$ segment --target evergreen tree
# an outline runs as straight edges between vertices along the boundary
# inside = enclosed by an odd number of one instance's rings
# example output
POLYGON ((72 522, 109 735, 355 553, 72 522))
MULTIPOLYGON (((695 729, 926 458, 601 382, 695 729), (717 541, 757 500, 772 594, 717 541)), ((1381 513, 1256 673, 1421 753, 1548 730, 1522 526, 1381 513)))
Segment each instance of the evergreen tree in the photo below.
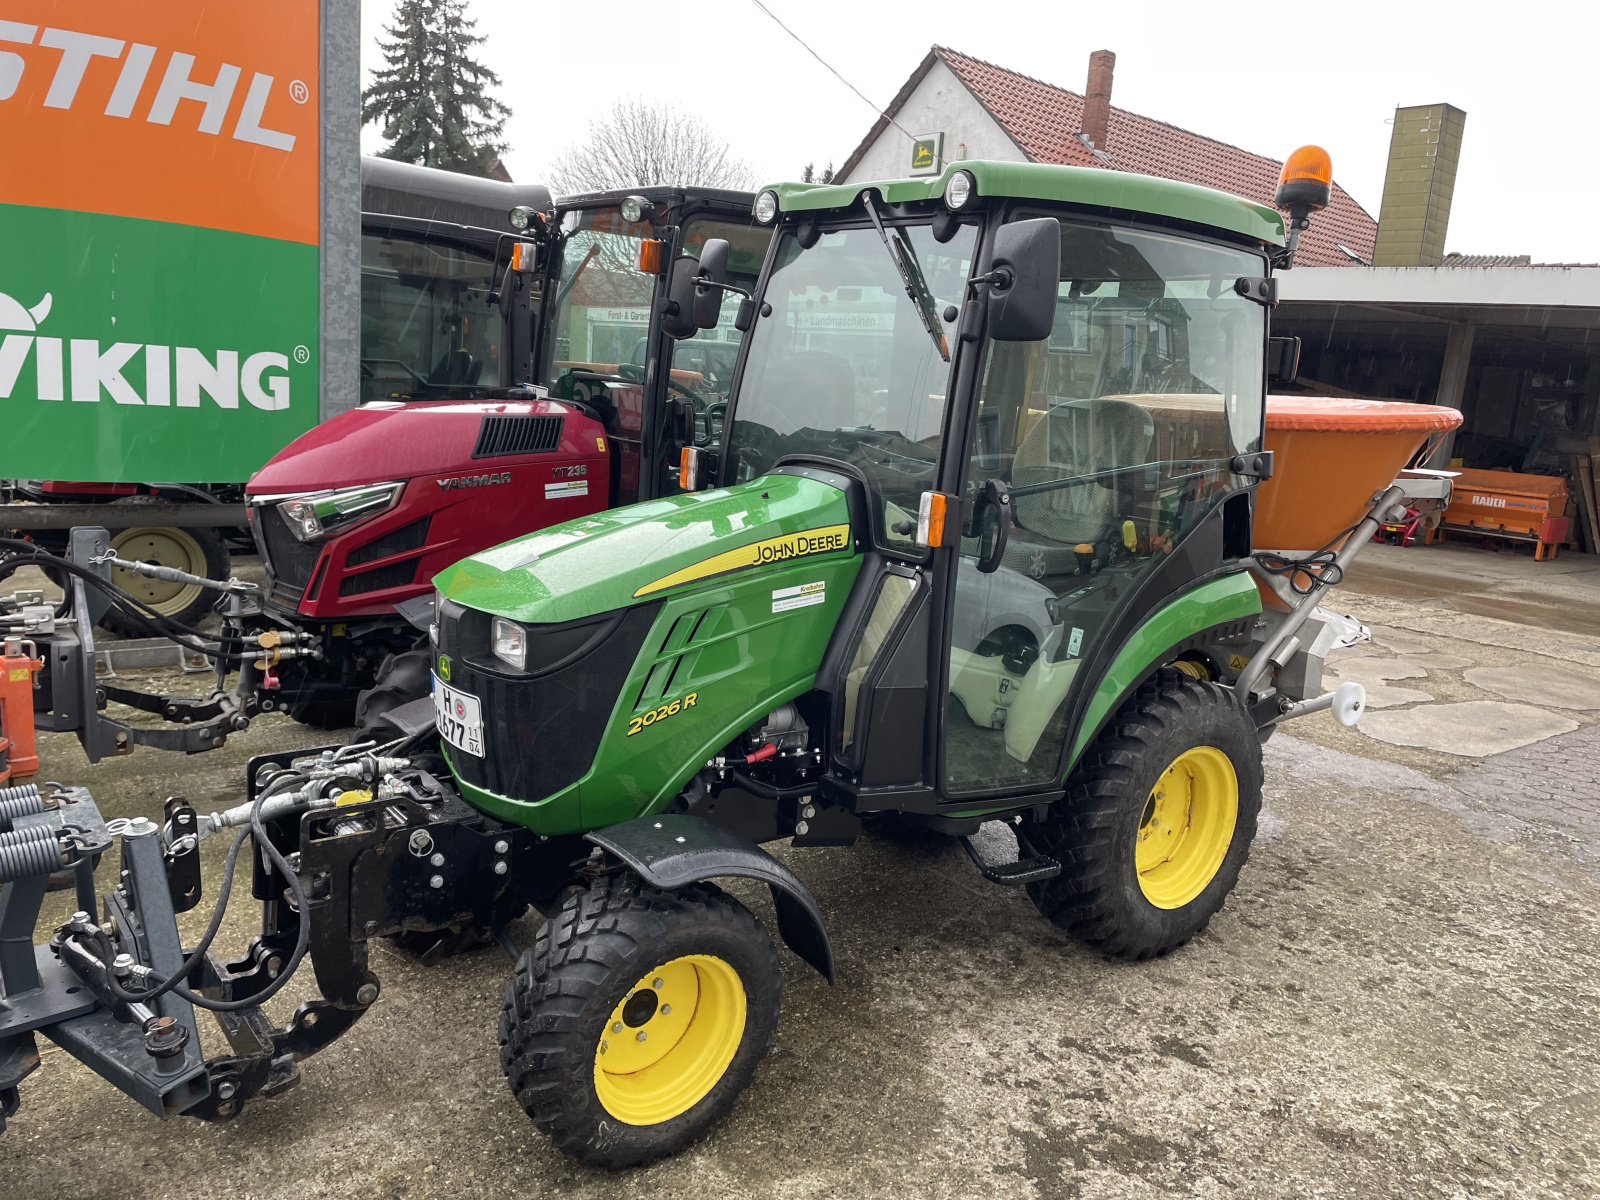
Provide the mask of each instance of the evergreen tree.
POLYGON ((505 146, 500 137, 509 109, 488 90, 501 85, 498 76, 473 58, 473 51, 487 39, 475 33, 475 23, 464 14, 465 0, 402 0, 378 45, 388 66, 375 72, 372 83, 362 94, 362 122, 381 122, 388 145, 380 152, 382 157, 475 175, 489 176, 505 146))

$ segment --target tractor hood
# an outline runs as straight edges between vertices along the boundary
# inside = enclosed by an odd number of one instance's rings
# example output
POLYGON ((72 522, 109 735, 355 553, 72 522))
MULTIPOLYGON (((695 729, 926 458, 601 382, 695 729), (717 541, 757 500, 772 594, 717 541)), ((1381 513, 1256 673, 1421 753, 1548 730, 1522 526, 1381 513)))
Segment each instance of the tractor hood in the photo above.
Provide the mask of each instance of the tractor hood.
POLYGON ((336 489, 385 481, 398 481, 474 468, 479 436, 486 416, 516 417, 567 414, 569 407, 553 401, 526 401, 376 401, 345 412, 307 431, 272 458, 247 484, 247 496, 271 496, 336 489))
POLYGON ((577 519, 476 554, 442 571, 433 582, 445 597, 470 608, 532 624, 567 622, 653 600, 671 591, 739 571, 807 556, 849 554, 856 546, 845 493, 829 483, 797 474, 777 473, 734 487, 679 495, 577 519))

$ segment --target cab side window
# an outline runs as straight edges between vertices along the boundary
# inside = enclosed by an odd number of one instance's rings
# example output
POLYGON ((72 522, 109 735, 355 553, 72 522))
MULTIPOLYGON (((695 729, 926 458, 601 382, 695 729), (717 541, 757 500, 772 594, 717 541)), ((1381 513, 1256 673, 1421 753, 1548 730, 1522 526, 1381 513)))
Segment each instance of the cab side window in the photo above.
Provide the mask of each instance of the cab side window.
POLYGON ((1100 645, 1114 618, 1142 581, 1236 485, 1227 465, 1232 455, 1260 448, 1264 311, 1233 290, 1236 279, 1264 272, 1259 255, 1170 236, 1063 221, 1061 266, 1054 328, 1039 342, 990 344, 964 485, 971 498, 991 479, 1005 485, 1011 497, 1007 542, 998 570, 979 572, 977 537, 964 538, 958 570, 946 745, 946 790, 1046 781, 1058 768, 1079 663, 1100 645))

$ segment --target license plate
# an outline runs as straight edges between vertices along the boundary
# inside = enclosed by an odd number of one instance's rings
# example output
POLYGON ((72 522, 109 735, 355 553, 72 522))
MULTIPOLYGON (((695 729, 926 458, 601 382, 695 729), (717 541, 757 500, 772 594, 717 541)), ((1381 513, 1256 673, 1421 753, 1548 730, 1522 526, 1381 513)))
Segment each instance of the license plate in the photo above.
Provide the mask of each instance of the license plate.
POLYGON ((457 748, 477 757, 484 757, 482 734, 482 710, 479 698, 446 684, 435 675, 433 679, 433 693, 437 727, 444 740, 457 748))

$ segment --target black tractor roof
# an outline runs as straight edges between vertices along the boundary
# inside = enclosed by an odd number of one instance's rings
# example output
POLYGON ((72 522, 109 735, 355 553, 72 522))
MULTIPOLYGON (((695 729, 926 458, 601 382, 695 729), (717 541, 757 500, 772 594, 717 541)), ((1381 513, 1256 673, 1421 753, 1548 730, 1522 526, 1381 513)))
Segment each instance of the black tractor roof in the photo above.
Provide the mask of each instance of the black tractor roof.
POLYGON ((361 158, 362 212, 446 223, 511 233, 508 214, 513 207, 526 206, 544 212, 552 206, 549 189, 539 184, 519 184, 473 176, 374 157, 361 158))
POLYGON ((628 196, 639 196, 664 209, 681 205, 708 206, 750 213, 756 193, 746 191, 685 185, 656 185, 582 193, 557 197, 554 202, 556 209, 608 207, 617 205, 628 196))

